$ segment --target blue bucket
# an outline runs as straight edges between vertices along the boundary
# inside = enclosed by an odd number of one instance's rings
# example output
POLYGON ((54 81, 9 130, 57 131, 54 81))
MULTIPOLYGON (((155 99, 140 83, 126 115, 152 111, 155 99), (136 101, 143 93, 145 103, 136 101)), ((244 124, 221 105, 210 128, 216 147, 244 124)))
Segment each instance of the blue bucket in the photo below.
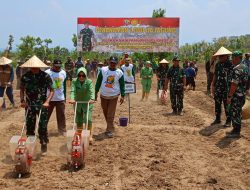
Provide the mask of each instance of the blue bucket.
POLYGON ((128 118, 122 117, 123 118, 119 118, 119 122, 120 126, 125 127, 128 125, 128 118))

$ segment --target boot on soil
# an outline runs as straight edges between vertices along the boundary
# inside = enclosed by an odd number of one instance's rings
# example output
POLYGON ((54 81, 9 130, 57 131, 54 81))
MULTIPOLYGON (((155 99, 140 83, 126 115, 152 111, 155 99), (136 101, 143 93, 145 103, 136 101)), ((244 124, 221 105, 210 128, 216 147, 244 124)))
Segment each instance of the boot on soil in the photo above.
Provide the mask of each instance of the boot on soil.
POLYGON ((216 119, 210 124, 212 125, 216 125, 221 123, 221 120, 219 116, 216 116, 216 119))
POLYGON ((224 125, 222 126, 225 128, 231 127, 231 120, 227 118, 227 119, 224 125))
POLYGON ((241 137, 240 132, 240 130, 238 130, 235 128, 231 131, 226 133, 226 137, 229 138, 240 138, 241 137))
POLYGON ((177 115, 177 110, 173 109, 172 113, 170 114, 173 115, 177 115))
POLYGON ((47 143, 43 142, 41 145, 41 155, 45 156, 47 153, 47 143))
POLYGON ((181 108, 180 110, 178 110, 177 114, 181 116, 183 116, 183 112, 181 108))

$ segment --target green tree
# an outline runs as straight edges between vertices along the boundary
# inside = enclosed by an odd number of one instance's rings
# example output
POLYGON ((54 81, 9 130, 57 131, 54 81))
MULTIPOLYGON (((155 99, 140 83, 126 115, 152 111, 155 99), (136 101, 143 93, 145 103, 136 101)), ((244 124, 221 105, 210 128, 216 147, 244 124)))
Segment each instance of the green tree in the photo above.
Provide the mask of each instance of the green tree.
POLYGON ((162 9, 160 8, 158 9, 154 9, 153 11, 152 18, 154 18, 165 17, 166 11, 166 9, 162 9))
POLYGON ((22 44, 18 45, 17 49, 18 55, 19 58, 24 60, 28 55, 34 55, 34 48, 36 45, 36 38, 33 37, 28 35, 29 36, 21 37, 20 39, 21 43, 22 44))

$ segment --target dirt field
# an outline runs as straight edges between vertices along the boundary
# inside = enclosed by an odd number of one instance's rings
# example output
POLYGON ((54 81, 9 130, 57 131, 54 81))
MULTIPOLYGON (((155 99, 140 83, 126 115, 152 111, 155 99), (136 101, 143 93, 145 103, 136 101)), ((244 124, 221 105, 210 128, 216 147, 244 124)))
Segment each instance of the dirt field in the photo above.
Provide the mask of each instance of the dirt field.
MULTIPOLYGON (((214 118, 214 107, 212 99, 205 95, 206 81, 204 71, 200 68, 197 84, 197 91, 189 91, 185 93, 184 104, 184 116, 170 116, 171 109, 169 102, 167 106, 157 105, 155 87, 153 88, 148 102, 140 102, 141 92, 141 87, 138 80, 137 94, 131 95, 131 124, 125 128, 117 126, 114 139, 105 139, 103 133, 106 128, 99 101, 95 105, 93 120, 95 127, 95 140, 88 153, 86 161, 86 167, 80 171, 71 173, 66 168, 66 137, 60 137, 56 136, 57 131, 55 115, 51 118, 48 126, 50 141, 47 155, 33 162, 31 176, 23 179, 15 179, 13 172, 14 167, 9 155, 9 141, 12 136, 20 133, 24 118, 24 112, 21 108, 8 110, 0 114, 0 147, 0 189, 94 189, 98 190, 107 189, 125 190, 146 189, 162 189, 166 190, 185 189, 195 190, 199 189, 218 190, 250 190, 250 127, 245 122, 242 131, 242 138, 234 140, 225 138, 225 132, 231 129, 221 129, 221 126, 209 127, 214 118)), ((73 108, 67 103, 67 129, 72 128, 73 108)), ((123 105, 118 107, 116 115, 116 123, 120 116, 127 116, 127 102, 123 105)), ((19 102, 18 95, 15 91, 16 101, 19 102)))

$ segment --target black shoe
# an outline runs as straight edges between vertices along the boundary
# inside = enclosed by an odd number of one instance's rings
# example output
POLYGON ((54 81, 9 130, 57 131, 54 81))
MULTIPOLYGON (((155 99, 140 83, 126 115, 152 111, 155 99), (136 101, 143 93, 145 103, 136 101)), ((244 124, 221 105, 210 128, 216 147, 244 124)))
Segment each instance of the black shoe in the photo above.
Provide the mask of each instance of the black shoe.
POLYGON ((106 131, 105 134, 108 138, 113 138, 113 133, 110 131, 106 131))
POLYGON ((231 127, 231 122, 226 121, 224 125, 222 126, 225 128, 231 127))
POLYGON ((183 111, 181 110, 180 109, 177 113, 178 115, 183 116, 183 111))
POLYGON ((241 137, 240 132, 232 130, 231 132, 226 133, 226 137, 229 138, 240 138, 241 137))
POLYGON ((216 119, 210 124, 213 125, 220 124, 222 122, 220 120, 216 119))
POLYGON ((172 115, 177 115, 177 111, 175 110, 173 110, 171 114, 172 115))
POLYGON ((42 155, 46 155, 47 153, 47 145, 48 144, 45 143, 41 144, 41 153, 42 155))

